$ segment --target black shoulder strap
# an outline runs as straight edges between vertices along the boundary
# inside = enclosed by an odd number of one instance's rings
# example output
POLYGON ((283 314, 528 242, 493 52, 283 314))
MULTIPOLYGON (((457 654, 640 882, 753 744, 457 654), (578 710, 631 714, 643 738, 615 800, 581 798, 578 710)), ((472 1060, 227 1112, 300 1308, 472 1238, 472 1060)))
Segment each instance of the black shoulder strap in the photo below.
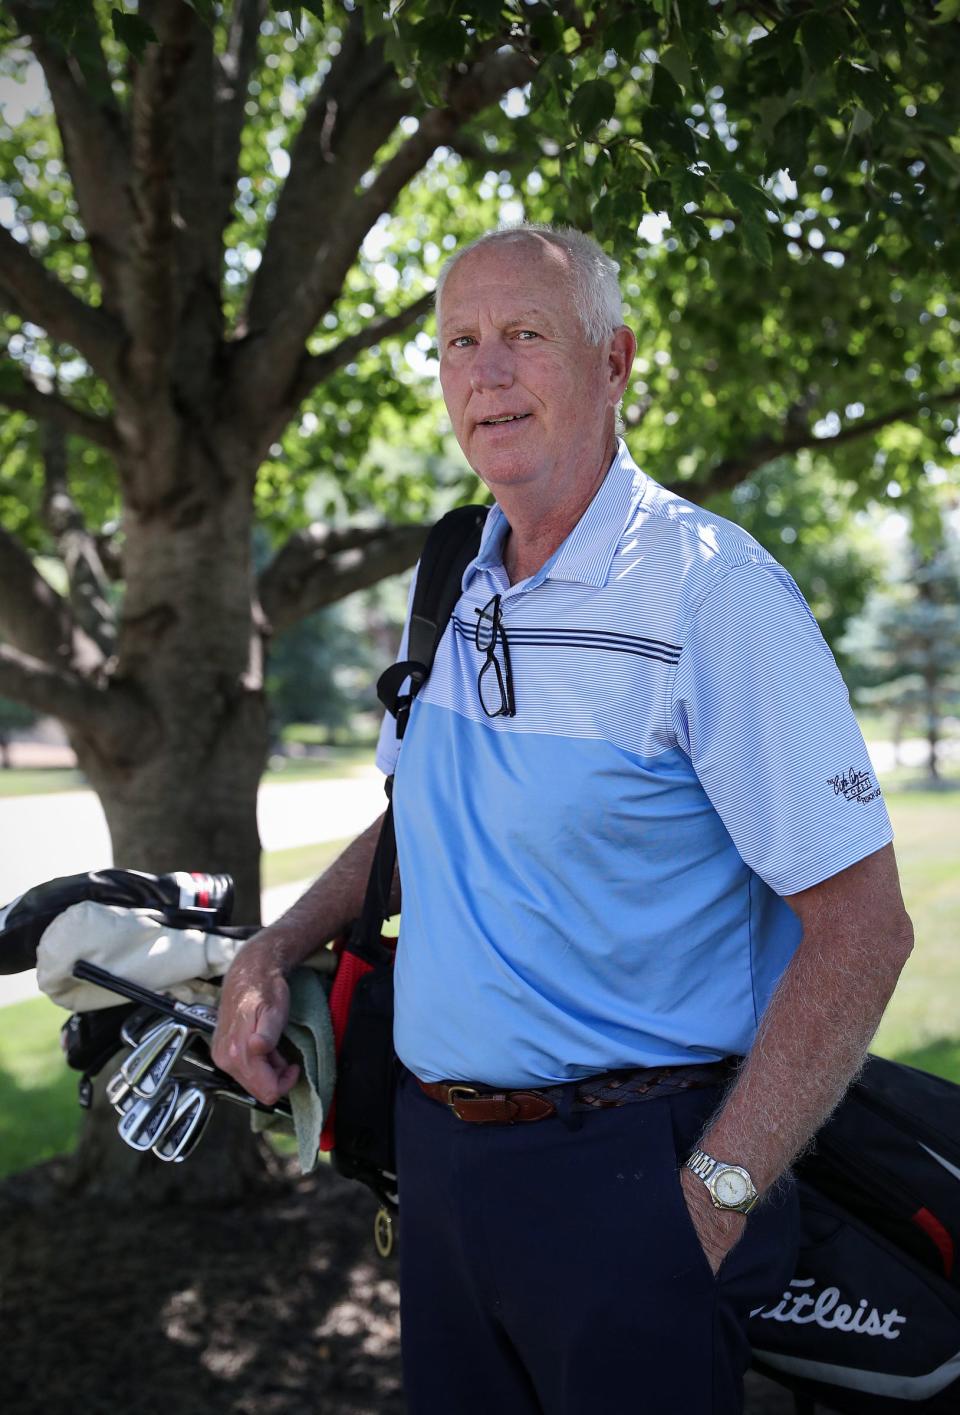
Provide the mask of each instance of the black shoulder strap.
POLYGON ((426 540, 420 561, 410 618, 406 659, 390 666, 378 679, 377 692, 382 704, 396 718, 398 739, 403 737, 412 701, 430 674, 438 645, 460 595, 462 578, 468 564, 476 556, 488 507, 469 505, 450 511, 434 525, 426 540), (408 679, 410 683, 409 692, 401 694, 400 689, 408 679))
MULTIPOLYGON (((447 513, 431 529, 421 555, 410 618, 407 658, 390 666, 378 680, 377 690, 380 700, 396 719, 398 739, 403 737, 412 701, 430 674, 439 642, 461 593, 462 578, 468 564, 476 556, 488 508, 470 504, 447 513), (411 685, 406 693, 399 692, 406 680, 411 685)), ((350 950, 371 962, 385 961, 385 951, 380 941, 381 927, 389 912, 389 901, 396 861, 392 798, 386 810, 370 873, 361 916, 354 926, 349 944, 350 950)), ((387 782, 388 794, 392 796, 392 778, 387 782)))

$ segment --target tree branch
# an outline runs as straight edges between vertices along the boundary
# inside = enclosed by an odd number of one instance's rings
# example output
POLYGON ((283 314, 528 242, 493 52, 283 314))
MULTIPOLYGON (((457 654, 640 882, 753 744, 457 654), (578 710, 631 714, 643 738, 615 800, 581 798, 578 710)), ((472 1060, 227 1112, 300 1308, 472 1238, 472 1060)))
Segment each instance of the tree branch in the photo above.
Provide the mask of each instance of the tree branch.
POLYGON ((108 597, 108 582, 94 539, 88 531, 81 513, 69 491, 66 439, 62 429, 51 424, 42 428, 41 437, 45 479, 43 516, 67 572, 71 606, 77 622, 97 645, 105 657, 112 653, 115 641, 115 621, 108 597))
POLYGON ((120 451, 120 439, 112 420, 85 412, 75 407, 56 394, 42 390, 28 378, 21 365, 12 360, 5 360, 0 366, 0 403, 10 409, 25 412, 39 421, 53 423, 65 432, 77 435, 115 455, 120 451))
POLYGON ((31 46, 43 69, 53 103, 62 145, 82 223, 103 288, 105 306, 114 310, 123 309, 127 248, 133 215, 127 179, 129 155, 121 112, 113 97, 108 69, 102 50, 98 25, 92 8, 83 32, 86 71, 95 64, 98 92, 93 92, 75 58, 64 54, 45 39, 34 8, 20 2, 11 7, 20 30, 31 37, 31 46))
POLYGON ((261 574, 258 585, 260 604, 273 631, 281 631, 304 617, 360 589, 367 588, 389 575, 396 574, 414 564, 420 552, 428 530, 426 526, 386 526, 335 531, 318 524, 292 535, 261 574))
POLYGON ((120 386, 120 361, 124 340, 122 328, 104 309, 86 305, 46 270, 42 263, 4 227, 0 226, 0 292, 13 307, 59 342, 69 345, 84 357, 94 370, 116 389, 120 386))
POLYGON ((705 481, 672 483, 669 489, 699 504, 722 492, 729 491, 763 466, 781 457, 794 455, 804 450, 823 452, 865 437, 893 423, 915 421, 922 408, 960 402, 960 386, 919 402, 904 405, 869 419, 860 420, 827 437, 818 437, 810 430, 785 438, 767 437, 759 439, 738 455, 726 458, 715 464, 705 481))
POLYGON ((427 292, 395 315, 377 317, 369 321, 362 330, 342 340, 339 344, 319 355, 304 355, 291 388, 289 397, 278 410, 274 420, 265 428, 262 439, 266 445, 275 440, 300 405, 312 390, 354 359, 362 351, 383 340, 408 328, 433 307, 433 292, 427 292))
MULTIPOLYGON (((132 341, 130 366, 141 394, 167 386, 178 315, 175 224, 175 129, 174 112, 177 79, 185 56, 170 43, 150 43, 135 71, 131 104, 134 220, 131 248, 133 287, 130 326, 132 341)), ((144 18, 155 27, 167 14, 169 7, 158 1, 142 7, 144 18)))
POLYGON ((29 555, 13 535, 0 525, 0 635, 21 651, 63 671, 72 671, 81 675, 90 675, 101 667, 104 657, 102 651, 76 623, 66 603, 38 573, 29 555))
POLYGON ((305 116, 291 151, 291 165, 270 227, 260 267, 253 282, 243 332, 261 333, 288 303, 298 297, 298 291, 310 273, 322 236, 351 204, 356 185, 411 104, 411 96, 401 89, 392 66, 385 60, 382 40, 367 44, 359 7, 347 24, 342 47, 305 116))
POLYGON ((39 712, 52 714, 116 757, 118 741, 145 744, 154 730, 151 715, 120 687, 100 686, 74 672, 50 666, 5 644, 0 644, 0 694, 30 707, 39 712))
POLYGON ((225 49, 215 70, 216 113, 215 122, 216 147, 215 151, 217 206, 215 225, 220 238, 229 222, 236 184, 248 86, 257 57, 260 26, 267 11, 266 0, 236 0, 230 22, 225 49))
POLYGON ((279 309, 263 336, 251 336, 237 351, 234 385, 234 405, 242 417, 255 408, 263 424, 272 420, 276 409, 290 397, 290 386, 302 357, 303 344, 320 318, 335 302, 367 232, 426 163, 437 147, 451 140, 461 125, 512 89, 530 80, 535 70, 532 61, 511 49, 488 58, 452 80, 446 107, 429 110, 422 118, 417 132, 405 141, 365 190, 344 209, 341 220, 327 227, 324 243, 315 254, 309 275, 303 280, 294 297, 279 309))

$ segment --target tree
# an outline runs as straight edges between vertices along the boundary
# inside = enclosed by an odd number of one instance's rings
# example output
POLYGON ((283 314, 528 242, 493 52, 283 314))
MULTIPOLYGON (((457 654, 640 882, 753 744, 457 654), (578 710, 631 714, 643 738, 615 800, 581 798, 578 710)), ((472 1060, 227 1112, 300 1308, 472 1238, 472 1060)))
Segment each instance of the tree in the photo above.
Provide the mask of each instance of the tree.
POLYGON ((960 712, 960 552, 956 537, 943 528, 936 543, 914 541, 910 548, 904 575, 875 593, 853 635, 859 651, 860 673, 866 681, 856 696, 864 707, 893 713, 897 723, 897 740, 905 723, 918 722, 928 745, 927 770, 932 783, 941 782, 940 753, 945 716, 960 712))
POLYGON ((185 865, 234 873, 242 917, 257 917, 259 867, 254 798, 268 743, 263 664, 269 638, 311 611, 412 562, 430 499, 419 476, 385 478, 369 454, 372 438, 434 446, 436 418, 422 389, 430 338, 390 346, 422 321, 441 254, 511 209, 591 225, 620 257, 645 350, 626 423, 639 432, 650 469, 700 498, 728 491, 777 458, 830 456, 864 501, 901 477, 906 493, 923 495, 923 462, 949 464, 958 386, 955 221, 958 28, 953 4, 772 4, 502 4, 303 7, 294 21, 254 0, 142 0, 136 15, 94 0, 12 0, 3 74, 22 111, 0 134, 7 155, 0 235, 0 296, 8 312, 0 399, 13 414, 1 437, 8 472, 0 550, 0 691, 63 720, 84 771, 103 801, 118 863, 160 870, 185 865), (70 599, 55 594, 32 563, 38 549, 60 552, 72 572, 70 599), (256 515, 276 544, 272 561, 254 579, 250 540, 256 515), (310 523, 301 492, 320 472, 329 519, 310 523), (659 212, 672 223, 663 242, 637 243, 638 221, 659 212), (916 445, 901 459, 884 437, 906 425, 916 445), (343 520, 373 505, 393 524, 343 520), (49 96, 30 95, 40 64, 49 96))
POLYGON ((37 720, 36 714, 20 704, 0 697, 0 769, 9 768, 11 764, 9 754, 11 735, 16 731, 32 726, 37 720))

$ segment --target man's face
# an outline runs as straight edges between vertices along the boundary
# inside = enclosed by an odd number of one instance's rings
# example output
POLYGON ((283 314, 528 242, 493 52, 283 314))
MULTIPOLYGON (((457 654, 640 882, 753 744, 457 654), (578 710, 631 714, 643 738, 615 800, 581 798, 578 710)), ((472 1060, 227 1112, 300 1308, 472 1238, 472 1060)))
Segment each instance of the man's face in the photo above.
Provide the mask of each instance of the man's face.
POLYGON ((623 388, 611 367, 610 340, 594 347, 586 341, 573 301, 573 279, 565 252, 537 236, 520 240, 497 242, 470 252, 454 267, 444 287, 440 312, 440 377, 445 403, 459 443, 470 465, 495 494, 508 487, 537 483, 561 495, 595 479, 605 454, 612 453, 613 409, 623 388))

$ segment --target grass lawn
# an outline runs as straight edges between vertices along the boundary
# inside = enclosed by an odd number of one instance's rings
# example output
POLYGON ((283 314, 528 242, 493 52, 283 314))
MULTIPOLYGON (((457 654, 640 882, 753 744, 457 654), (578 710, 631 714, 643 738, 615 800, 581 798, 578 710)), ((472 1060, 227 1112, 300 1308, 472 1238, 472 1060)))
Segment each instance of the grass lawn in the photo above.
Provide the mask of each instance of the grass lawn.
MULTIPOLYGON (((872 1050, 960 1081, 960 789, 933 791, 907 787, 899 777, 886 783, 906 901, 915 925, 916 947, 881 1025, 872 1050)), ((58 1040, 59 1029, 67 1014, 43 997, 0 1009, 0 1177, 72 1148, 83 1116, 76 1103, 77 1076, 63 1065, 58 1040)), ((314 877, 337 855, 345 842, 339 841, 275 852, 264 858, 264 882, 267 887, 314 877)))
POLYGON ((873 1050, 960 1081, 960 843, 960 788, 951 790, 888 790, 887 800, 895 832, 895 842, 907 908, 914 923, 915 947, 880 1027, 873 1050))
POLYGON ((17 1171, 74 1148, 83 1115, 77 1101, 78 1074, 66 1068, 59 1045, 59 1029, 69 1014, 43 996, 0 1009, 0 1176, 17 1171))
POLYGON ((88 782, 79 770, 63 768, 22 768, 12 767, 0 771, 0 798, 53 793, 87 788, 88 782))
MULTIPOLYGON (((263 778, 264 783, 292 782, 359 777, 374 766, 374 747, 365 745, 354 747, 331 746, 323 748, 323 757, 272 757, 263 778)), ((89 783, 79 770, 60 768, 13 768, 0 770, 0 798, 87 789, 89 783)))
POLYGON ((268 853, 263 857, 262 882, 264 889, 302 881, 311 881, 324 871, 349 842, 349 838, 335 841, 289 848, 268 853))

